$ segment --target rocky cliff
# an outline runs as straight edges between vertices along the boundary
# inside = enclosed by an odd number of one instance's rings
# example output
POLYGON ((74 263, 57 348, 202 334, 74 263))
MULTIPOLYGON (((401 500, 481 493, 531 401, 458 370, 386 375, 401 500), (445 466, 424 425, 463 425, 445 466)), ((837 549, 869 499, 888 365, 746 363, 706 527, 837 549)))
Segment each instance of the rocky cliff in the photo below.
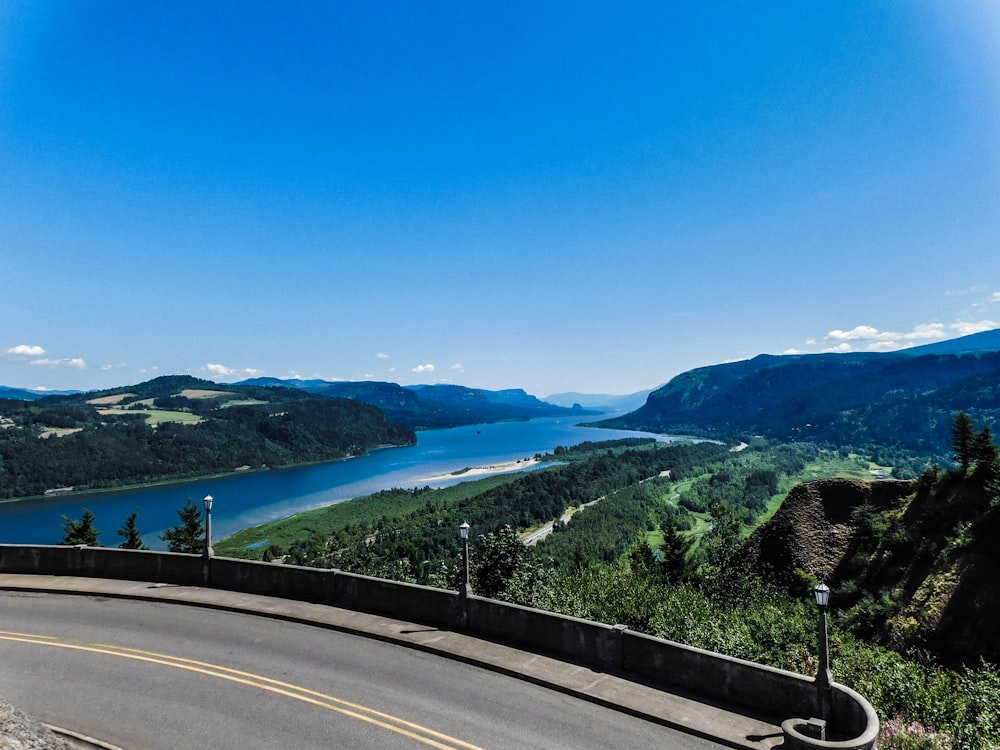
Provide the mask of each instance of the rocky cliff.
POLYGON ((773 518, 754 532, 747 547, 750 563, 792 586, 812 578, 826 581, 833 590, 832 606, 837 620, 862 635, 901 650, 915 651, 951 664, 978 664, 980 657, 1000 663, 1000 554, 1000 510, 975 480, 955 471, 910 482, 885 481, 825 480, 805 483, 794 488, 773 518))

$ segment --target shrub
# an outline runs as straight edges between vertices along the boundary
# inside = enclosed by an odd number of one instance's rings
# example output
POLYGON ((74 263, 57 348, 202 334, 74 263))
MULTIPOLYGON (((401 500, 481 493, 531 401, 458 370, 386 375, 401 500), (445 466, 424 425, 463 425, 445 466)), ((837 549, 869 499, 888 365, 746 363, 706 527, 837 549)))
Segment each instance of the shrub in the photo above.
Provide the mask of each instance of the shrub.
POLYGON ((914 721, 907 723, 899 716, 883 724, 879 736, 878 746, 884 750, 952 750, 951 738, 947 734, 935 731, 932 727, 925 727, 918 722, 914 721))

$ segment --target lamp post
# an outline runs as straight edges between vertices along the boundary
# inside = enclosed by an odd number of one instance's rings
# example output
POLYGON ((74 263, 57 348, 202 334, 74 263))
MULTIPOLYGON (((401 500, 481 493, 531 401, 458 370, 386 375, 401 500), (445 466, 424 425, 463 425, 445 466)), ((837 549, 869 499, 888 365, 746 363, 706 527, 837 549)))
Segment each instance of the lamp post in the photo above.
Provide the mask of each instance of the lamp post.
POLYGON ((214 500, 211 495, 206 495, 203 501, 206 513, 205 540, 205 551, 204 553, 206 558, 212 557, 214 553, 212 546, 211 513, 214 500))
POLYGON ((470 572, 469 549, 468 543, 470 526, 466 520, 460 525, 459 530, 463 545, 463 578, 459 588, 459 593, 463 598, 468 596, 471 592, 470 572))
POLYGON ((831 699, 831 685, 832 679, 829 664, 828 622, 828 613, 830 590, 826 584, 822 582, 814 588, 815 599, 819 611, 818 624, 818 633, 819 663, 815 683, 817 687, 820 716, 824 721, 829 719, 831 699))
POLYGON ((815 599, 819 610, 818 632, 819 648, 819 666, 816 678, 817 685, 824 688, 829 686, 831 682, 831 674, 829 666, 828 621, 828 612, 830 589, 825 583, 820 583, 814 590, 815 599))

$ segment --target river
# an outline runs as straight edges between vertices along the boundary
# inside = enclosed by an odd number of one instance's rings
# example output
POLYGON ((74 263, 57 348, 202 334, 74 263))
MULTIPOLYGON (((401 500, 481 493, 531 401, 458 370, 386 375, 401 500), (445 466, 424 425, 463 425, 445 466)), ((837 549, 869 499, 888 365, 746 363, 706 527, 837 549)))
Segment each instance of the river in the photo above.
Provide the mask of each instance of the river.
MULTIPOLYGON (((0 503, 0 543, 53 544, 62 541, 62 516, 78 519, 85 507, 94 513, 102 544, 115 547, 122 539, 114 532, 134 510, 138 510, 137 523, 151 549, 165 549, 158 535, 179 522, 176 512, 189 496, 201 506, 201 499, 210 493, 215 499, 212 515, 213 535, 218 540, 241 529, 392 487, 445 486, 463 481, 462 476, 426 480, 470 467, 488 466, 523 459, 552 451, 557 445, 571 446, 587 440, 599 441, 634 436, 665 438, 642 432, 579 427, 575 417, 559 417, 418 432, 415 446, 378 450, 364 457, 312 466, 235 475, 139 489, 81 495, 70 494, 40 499, 0 503)), ((602 416, 588 416, 593 421, 602 416)))

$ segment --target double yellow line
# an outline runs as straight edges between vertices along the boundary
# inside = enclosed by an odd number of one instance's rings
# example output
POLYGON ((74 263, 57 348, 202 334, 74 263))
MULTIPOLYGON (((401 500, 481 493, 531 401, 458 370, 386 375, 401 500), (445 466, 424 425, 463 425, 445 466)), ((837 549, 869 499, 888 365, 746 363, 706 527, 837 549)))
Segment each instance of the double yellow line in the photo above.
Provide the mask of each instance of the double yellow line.
POLYGON ((478 746, 374 709, 320 692, 264 676, 201 661, 120 646, 80 641, 51 636, 4 631, 0 631, 0 640, 81 651, 135 660, 184 670, 241 684, 314 705, 387 730, 440 750, 484 750, 478 746))

